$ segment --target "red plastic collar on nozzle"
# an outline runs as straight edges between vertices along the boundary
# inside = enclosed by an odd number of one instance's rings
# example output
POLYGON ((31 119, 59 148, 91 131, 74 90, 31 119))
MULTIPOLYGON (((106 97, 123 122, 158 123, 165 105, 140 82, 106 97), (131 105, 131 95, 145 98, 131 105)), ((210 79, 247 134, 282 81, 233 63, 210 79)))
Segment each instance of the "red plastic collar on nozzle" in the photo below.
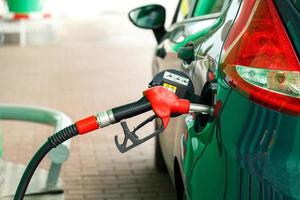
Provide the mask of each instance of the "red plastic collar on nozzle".
POLYGON ((172 113, 180 114, 189 113, 190 103, 188 100, 184 99, 180 99, 172 92, 165 88, 161 86, 157 86, 149 89, 143 92, 144 95, 150 103, 152 107, 152 109, 158 117, 162 119, 163 124, 164 128, 166 128, 170 119, 172 113))
POLYGON ((91 116, 76 122, 75 124, 78 132, 78 134, 84 134, 97 129, 99 128, 99 125, 95 116, 91 116))

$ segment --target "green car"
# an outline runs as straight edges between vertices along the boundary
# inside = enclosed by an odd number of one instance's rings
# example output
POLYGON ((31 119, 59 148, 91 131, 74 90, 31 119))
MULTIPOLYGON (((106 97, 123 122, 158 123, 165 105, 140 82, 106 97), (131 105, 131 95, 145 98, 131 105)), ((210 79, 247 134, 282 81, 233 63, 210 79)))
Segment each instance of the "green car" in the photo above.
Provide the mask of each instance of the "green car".
POLYGON ((215 110, 213 115, 191 113, 171 120, 167 129, 157 138, 155 163, 159 170, 168 171, 177 190, 177 199, 210 200, 283 200, 300 199, 300 66, 299 62, 300 54, 300 0, 179 0, 173 19, 172 24, 167 30, 165 26, 165 9, 159 5, 149 5, 132 10, 129 14, 130 20, 138 27, 152 29, 158 43, 153 60, 153 76, 164 69, 175 69, 185 72, 193 81, 196 93, 202 97, 199 102, 214 106, 215 110))

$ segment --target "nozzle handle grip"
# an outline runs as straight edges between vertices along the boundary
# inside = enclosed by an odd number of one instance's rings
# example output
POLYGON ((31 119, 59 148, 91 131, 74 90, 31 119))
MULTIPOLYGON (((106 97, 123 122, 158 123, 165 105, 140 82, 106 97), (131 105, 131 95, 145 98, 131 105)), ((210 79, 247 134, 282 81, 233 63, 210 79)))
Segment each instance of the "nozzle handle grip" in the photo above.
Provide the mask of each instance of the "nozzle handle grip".
POLYGON ((151 110, 152 109, 151 105, 148 100, 144 97, 141 98, 141 99, 135 102, 120 106, 112 109, 113 114, 116 122, 118 122, 124 119, 132 117, 143 113, 151 110))

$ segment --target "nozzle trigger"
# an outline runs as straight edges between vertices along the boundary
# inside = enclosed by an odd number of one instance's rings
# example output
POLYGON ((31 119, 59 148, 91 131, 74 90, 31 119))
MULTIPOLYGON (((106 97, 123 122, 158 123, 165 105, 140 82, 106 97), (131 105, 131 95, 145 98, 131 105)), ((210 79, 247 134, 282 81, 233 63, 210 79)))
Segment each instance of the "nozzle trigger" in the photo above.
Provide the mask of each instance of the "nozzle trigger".
POLYGON ((163 125, 152 133, 145 137, 141 139, 137 136, 135 132, 150 122, 157 118, 156 115, 153 115, 145 120, 135 128, 134 129, 133 131, 130 131, 126 122, 121 122, 121 125, 123 129, 124 135, 125 135, 124 138, 123 142, 120 145, 117 134, 115 137, 114 136, 116 146, 121 153, 122 153, 126 152, 135 147, 158 135, 165 130, 163 125), (133 143, 130 145, 128 145, 128 140, 129 140, 133 143))

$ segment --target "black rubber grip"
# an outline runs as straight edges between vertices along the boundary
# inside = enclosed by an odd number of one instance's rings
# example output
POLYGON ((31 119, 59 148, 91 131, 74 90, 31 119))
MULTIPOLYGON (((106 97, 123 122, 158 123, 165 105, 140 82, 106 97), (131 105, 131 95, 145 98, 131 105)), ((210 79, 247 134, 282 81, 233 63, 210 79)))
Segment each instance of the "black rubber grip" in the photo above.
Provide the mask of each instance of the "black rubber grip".
POLYGON ((151 110, 151 105, 145 97, 142 97, 141 99, 136 102, 135 102, 118 107, 112 109, 113 114, 116 121, 117 122, 121 121, 121 120, 135 116, 151 110))

